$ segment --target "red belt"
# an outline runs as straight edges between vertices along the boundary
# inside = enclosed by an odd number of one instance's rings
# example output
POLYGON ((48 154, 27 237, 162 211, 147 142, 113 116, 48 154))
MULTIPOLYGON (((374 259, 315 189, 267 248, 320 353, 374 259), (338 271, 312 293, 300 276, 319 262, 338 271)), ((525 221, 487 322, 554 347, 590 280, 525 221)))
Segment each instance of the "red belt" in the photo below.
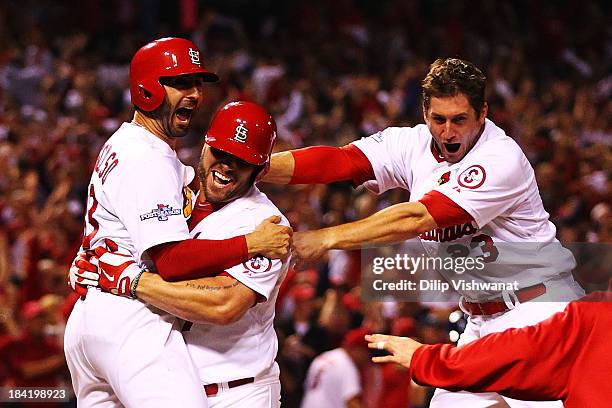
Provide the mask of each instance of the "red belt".
MULTIPOLYGON (((461 303, 463 310, 472 315, 491 315, 504 312, 510 310, 505 301, 500 297, 488 302, 480 303, 474 303, 463 300, 461 303)), ((531 300, 546 293, 546 286, 542 283, 535 285, 518 290, 514 292, 519 302, 523 303, 531 300)))
POLYGON ((223 389, 223 384, 227 384, 225 388, 229 389, 254 382, 254 377, 250 377, 246 378, 240 379, 230 381, 226 383, 216 383, 204 385, 204 389, 207 396, 213 396, 218 393, 220 389, 223 389))

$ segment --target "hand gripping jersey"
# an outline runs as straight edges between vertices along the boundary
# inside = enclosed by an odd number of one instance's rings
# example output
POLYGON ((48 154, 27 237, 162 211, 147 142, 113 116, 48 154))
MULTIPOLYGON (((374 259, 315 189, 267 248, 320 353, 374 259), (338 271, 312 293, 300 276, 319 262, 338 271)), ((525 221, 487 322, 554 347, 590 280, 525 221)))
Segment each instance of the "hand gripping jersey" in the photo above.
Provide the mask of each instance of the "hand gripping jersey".
MULTIPOLYGON (((226 270, 228 274, 257 293, 257 304, 250 308, 242 318, 236 322, 225 326, 209 324, 195 324, 187 331, 182 332, 190 354, 199 372, 200 378, 204 384, 220 383, 245 378, 254 377, 256 382, 261 383, 278 381, 278 369, 275 362, 278 346, 277 336, 273 327, 273 321, 275 313, 275 303, 279 288, 288 268, 289 261, 271 260, 264 257, 254 257, 248 261, 226 270)), ((221 239, 252 232, 261 221, 273 215, 278 215, 282 217, 281 225, 289 225, 287 220, 268 198, 253 186, 246 195, 231 202, 202 219, 191 231, 192 236, 204 239, 221 239)))
MULTIPOLYGON (((569 274, 575 263, 572 254, 563 248, 555 238, 556 230, 543 207, 532 167, 518 145, 491 121, 487 119, 483 133, 465 157, 459 163, 448 163, 438 155, 432 144, 432 136, 425 124, 410 128, 390 128, 352 143, 365 154, 372 166, 376 179, 364 183, 367 188, 379 194, 396 187, 410 190, 410 201, 417 201, 432 190, 443 194, 472 216, 474 222, 437 229, 420 235, 427 256, 444 258, 453 257, 481 257, 485 268, 468 270, 460 274, 451 269, 437 269, 449 281, 500 283, 518 282, 518 289, 540 283, 562 274, 569 274)), ((483 301, 500 295, 498 291, 485 289, 493 286, 458 286, 457 291, 471 301, 483 301)))

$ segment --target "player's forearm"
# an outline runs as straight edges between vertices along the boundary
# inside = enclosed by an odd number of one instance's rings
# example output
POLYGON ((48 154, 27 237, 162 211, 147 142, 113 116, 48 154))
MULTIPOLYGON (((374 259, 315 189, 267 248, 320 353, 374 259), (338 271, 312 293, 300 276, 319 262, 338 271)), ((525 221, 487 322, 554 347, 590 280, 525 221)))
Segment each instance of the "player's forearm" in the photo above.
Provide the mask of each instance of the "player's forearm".
POLYGON ((374 179, 374 173, 370 162, 362 151, 352 144, 341 147, 323 146, 315 146, 279 153, 272 156, 270 170, 263 180, 279 184, 325 184, 338 181, 352 181, 354 185, 359 185, 368 180, 374 179))
POLYGON ((271 157, 269 170, 263 178, 263 181, 275 184, 289 184, 290 181, 293 175, 295 162, 293 156, 289 150, 285 152, 275 153, 271 157))
POLYGON ((566 339, 580 336, 558 336, 564 331, 563 316, 559 313, 548 320, 537 325, 518 329, 510 329, 504 332, 491 334, 459 348, 448 345, 424 345, 418 348, 413 356, 411 364, 411 376, 418 384, 433 386, 453 391, 488 392, 496 392, 508 397, 525 400, 560 399, 564 398, 563 391, 571 373, 572 363, 566 359, 562 350, 570 350, 577 346, 566 339))
POLYGON ((241 283, 232 278, 226 277, 214 277, 176 282, 166 282, 157 274, 146 272, 141 277, 138 283, 136 291, 137 298, 146 303, 154 306, 182 319, 197 323, 210 323, 224 325, 229 324, 239 319, 254 301, 254 296, 250 304, 244 298, 244 293, 238 293, 237 290, 241 283))
POLYGON ((166 281, 177 281, 189 279, 194 279, 211 276, 234 265, 239 264, 249 259, 249 249, 244 235, 223 240, 199 240, 191 239, 159 245, 148 250, 158 272, 166 281))
POLYGON ((342 249, 346 250, 359 249, 364 245, 371 244, 394 243, 403 241, 414 237, 421 233, 437 228, 435 221, 428 212, 424 205, 419 202, 409 202, 395 205, 384 209, 364 219, 353 222, 332 227, 321 230, 322 242, 326 249, 342 249))

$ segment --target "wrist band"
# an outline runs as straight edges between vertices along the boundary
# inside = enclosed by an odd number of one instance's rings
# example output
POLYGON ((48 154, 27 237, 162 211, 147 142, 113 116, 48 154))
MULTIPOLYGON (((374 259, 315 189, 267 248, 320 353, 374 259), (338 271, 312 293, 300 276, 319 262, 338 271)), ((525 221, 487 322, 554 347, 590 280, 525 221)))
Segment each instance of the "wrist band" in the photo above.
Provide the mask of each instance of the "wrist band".
POLYGON ((143 268, 138 275, 134 278, 130 291, 130 296, 132 299, 136 299, 137 298, 136 293, 136 289, 138 285, 140 279, 142 275, 142 274, 147 270, 143 268))

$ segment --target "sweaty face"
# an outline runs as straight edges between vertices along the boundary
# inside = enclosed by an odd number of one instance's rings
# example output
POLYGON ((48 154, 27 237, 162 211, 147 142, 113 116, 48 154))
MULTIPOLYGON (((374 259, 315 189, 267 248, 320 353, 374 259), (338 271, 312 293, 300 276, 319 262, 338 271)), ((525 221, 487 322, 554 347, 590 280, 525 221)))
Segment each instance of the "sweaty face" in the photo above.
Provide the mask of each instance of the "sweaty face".
POLYGON ((430 101, 430 107, 424 114, 425 121, 433 137, 436 144, 445 160, 451 163, 459 162, 473 146, 483 129, 487 111, 486 103, 481 113, 478 116, 470 104, 466 96, 462 94, 459 94, 451 97, 432 97, 430 101))
POLYGON ((186 135, 191 122, 192 116, 203 100, 203 87, 204 81, 201 75, 195 74, 189 74, 172 77, 162 78, 161 82, 166 92, 166 98, 160 114, 163 128, 165 133, 172 137, 181 137, 186 135))
POLYGON ((206 200, 211 203, 219 203, 228 202, 245 194, 252 185, 252 181, 254 172, 259 170, 258 166, 247 163, 234 156, 217 149, 212 148, 205 144, 202 153, 198 169, 198 173, 202 189, 205 195, 206 200))

